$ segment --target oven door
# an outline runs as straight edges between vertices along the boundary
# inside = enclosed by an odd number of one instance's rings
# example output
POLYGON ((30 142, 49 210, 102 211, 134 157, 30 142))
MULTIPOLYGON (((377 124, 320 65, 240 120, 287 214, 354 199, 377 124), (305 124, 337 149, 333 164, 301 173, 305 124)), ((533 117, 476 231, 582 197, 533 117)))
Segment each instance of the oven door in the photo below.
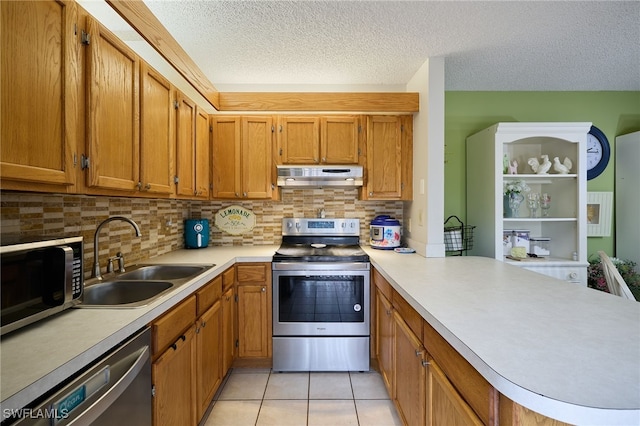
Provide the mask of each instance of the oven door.
POLYGON ((273 336, 370 336, 370 276, 369 263, 273 263, 273 336))

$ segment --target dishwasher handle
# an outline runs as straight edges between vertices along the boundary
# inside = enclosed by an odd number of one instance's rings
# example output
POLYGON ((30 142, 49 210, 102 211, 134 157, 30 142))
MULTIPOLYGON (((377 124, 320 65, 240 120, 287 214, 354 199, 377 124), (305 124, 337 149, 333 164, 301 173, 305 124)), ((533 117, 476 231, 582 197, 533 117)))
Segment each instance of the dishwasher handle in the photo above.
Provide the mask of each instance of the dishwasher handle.
POLYGON ((122 377, 97 400, 67 423, 68 425, 81 424, 89 424, 93 422, 111 406, 117 399, 129 386, 141 371, 146 363, 150 358, 150 351, 149 346, 145 346, 140 350, 140 354, 128 370, 124 373, 122 377))

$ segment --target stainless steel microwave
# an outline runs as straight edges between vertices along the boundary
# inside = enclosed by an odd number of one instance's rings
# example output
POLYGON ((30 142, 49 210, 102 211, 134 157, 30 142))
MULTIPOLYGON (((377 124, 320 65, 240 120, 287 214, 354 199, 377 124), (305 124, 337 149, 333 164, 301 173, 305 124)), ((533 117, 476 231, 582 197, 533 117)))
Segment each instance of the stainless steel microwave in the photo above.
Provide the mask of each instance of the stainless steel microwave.
POLYGON ((4 235, 1 238, 0 252, 1 266, 0 272, 1 282, 0 297, 1 335, 8 333, 62 311, 79 303, 83 290, 83 237, 77 237, 41 239, 27 241, 4 235))

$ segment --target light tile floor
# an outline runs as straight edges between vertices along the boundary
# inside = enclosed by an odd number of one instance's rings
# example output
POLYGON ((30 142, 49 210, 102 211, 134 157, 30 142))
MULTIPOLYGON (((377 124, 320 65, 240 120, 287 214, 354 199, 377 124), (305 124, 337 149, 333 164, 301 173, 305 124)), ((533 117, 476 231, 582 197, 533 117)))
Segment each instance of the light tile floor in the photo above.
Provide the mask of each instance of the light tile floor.
POLYGON ((204 426, 236 426, 253 425, 260 426, 275 425, 324 426, 345 425, 368 426, 394 426, 402 424, 384 386, 381 376, 376 371, 364 372, 324 373, 277 373, 267 369, 236 368, 230 373, 217 393, 207 418, 200 424, 204 426))

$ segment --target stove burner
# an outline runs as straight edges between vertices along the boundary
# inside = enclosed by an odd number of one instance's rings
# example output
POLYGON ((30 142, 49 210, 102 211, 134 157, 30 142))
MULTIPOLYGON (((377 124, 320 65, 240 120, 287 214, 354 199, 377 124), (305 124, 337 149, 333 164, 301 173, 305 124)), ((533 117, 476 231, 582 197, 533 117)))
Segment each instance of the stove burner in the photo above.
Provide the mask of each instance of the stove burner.
POLYGON ((273 258, 273 262, 361 262, 369 262, 369 257, 359 245, 359 223, 357 219, 323 219, 319 221, 315 219, 283 219, 283 234, 282 243, 273 258))

